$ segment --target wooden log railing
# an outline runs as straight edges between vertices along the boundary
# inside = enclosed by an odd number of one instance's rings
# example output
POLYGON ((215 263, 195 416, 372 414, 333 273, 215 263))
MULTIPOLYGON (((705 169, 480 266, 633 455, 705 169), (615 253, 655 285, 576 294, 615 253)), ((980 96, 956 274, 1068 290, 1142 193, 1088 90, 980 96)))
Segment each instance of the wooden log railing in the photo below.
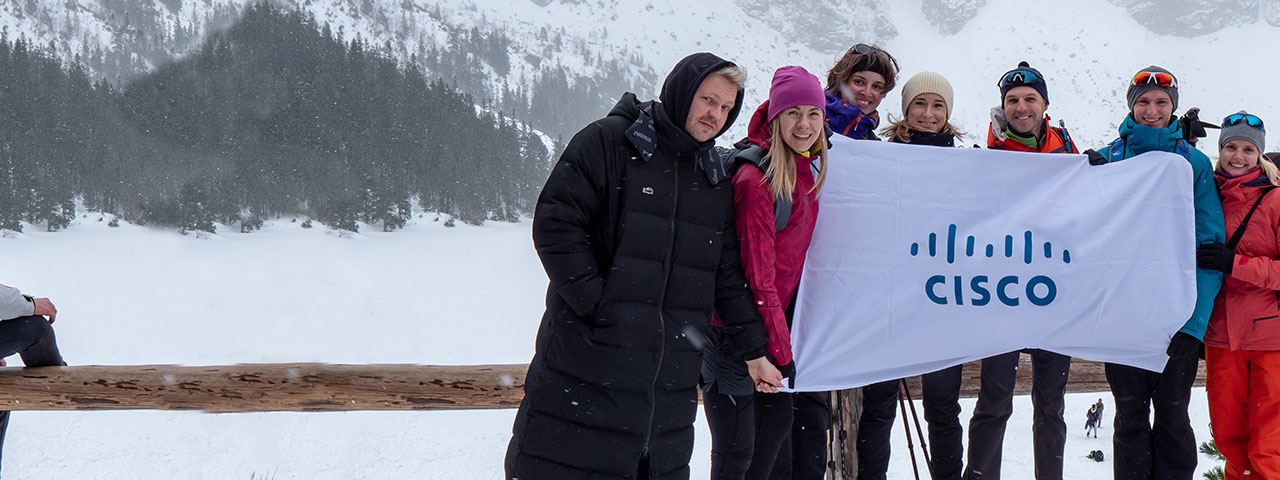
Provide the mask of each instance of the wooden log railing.
POLYGON ((85 366, 0 369, 0 410, 201 410, 214 413, 290 411, 429 410, 516 408, 521 400, 526 365, 445 366, 407 365, 344 365, 301 363, 297 364, 245 364, 226 366, 85 366))
MULTIPOLYGON (((526 365, 439 366, 421 365, 344 365, 303 363, 295 364, 247 364, 224 366, 85 366, 0 369, 0 410, 199 410, 222 413, 230 412, 489 409, 516 408, 522 397, 526 365)), ((1072 363, 1067 392, 1108 392, 1102 364, 1076 359, 1072 363)), ((971 362, 963 368, 962 397, 976 397, 980 370, 977 362, 971 362)), ((1031 375, 1028 355, 1022 355, 1014 393, 1029 394, 1031 375)), ((918 377, 908 382, 916 399, 920 393, 918 377)), ((1204 385, 1203 363, 1195 384, 1204 385)))

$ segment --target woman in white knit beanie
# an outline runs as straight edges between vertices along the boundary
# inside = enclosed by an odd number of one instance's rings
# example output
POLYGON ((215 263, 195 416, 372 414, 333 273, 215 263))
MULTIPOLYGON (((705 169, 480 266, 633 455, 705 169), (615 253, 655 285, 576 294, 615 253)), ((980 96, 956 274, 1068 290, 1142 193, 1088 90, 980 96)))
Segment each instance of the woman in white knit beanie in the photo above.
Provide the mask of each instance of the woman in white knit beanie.
POLYGON ((902 90, 902 118, 894 121, 880 132, 893 142, 941 146, 954 146, 954 140, 964 135, 949 121, 949 115, 952 109, 953 91, 950 83, 942 75, 935 72, 925 71, 915 75, 908 80, 902 90))

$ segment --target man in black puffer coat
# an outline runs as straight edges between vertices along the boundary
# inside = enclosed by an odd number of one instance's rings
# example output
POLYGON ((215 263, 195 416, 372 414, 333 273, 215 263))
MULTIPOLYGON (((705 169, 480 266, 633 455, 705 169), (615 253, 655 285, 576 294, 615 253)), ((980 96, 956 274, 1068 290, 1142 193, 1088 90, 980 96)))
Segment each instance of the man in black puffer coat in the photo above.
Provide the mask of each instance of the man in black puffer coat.
POLYGON ((543 188, 534 214, 533 241, 550 280, 547 300, 505 464, 507 478, 527 480, 607 478, 687 479, 693 443, 702 347, 713 309, 742 358, 762 358, 767 338, 742 272, 733 222, 732 191, 727 172, 712 149, 714 139, 728 129, 739 112, 743 94, 741 71, 732 63, 706 52, 684 58, 666 79, 658 102, 639 102, 631 92, 624 95, 607 117, 588 125, 570 141, 543 188))

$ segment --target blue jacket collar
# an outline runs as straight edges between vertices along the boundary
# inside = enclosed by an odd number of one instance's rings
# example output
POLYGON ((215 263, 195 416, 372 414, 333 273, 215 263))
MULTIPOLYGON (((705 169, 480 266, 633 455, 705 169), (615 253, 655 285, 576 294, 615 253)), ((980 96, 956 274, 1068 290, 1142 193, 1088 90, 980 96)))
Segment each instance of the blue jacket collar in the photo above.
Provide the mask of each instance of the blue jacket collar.
POLYGON ((1164 128, 1154 128, 1139 124, 1130 113, 1119 127, 1119 135, 1125 141, 1126 157, 1139 155, 1151 151, 1175 152, 1178 140, 1183 138, 1182 132, 1175 119, 1171 119, 1170 124, 1164 128))

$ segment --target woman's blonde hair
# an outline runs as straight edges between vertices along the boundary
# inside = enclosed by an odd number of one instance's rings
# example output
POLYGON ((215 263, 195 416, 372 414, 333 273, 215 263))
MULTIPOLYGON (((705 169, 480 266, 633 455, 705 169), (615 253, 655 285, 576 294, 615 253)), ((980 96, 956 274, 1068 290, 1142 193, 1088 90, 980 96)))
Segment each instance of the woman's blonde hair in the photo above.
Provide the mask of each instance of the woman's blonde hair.
MULTIPOLYGON (((887 137, 894 139, 902 143, 906 143, 910 142, 909 131, 911 128, 905 119, 894 119, 891 117, 892 123, 880 130, 880 134, 887 137)), ((958 140, 963 139, 964 133, 948 121, 944 125, 942 132, 952 135, 958 140)))
POLYGON ((1276 186, 1280 186, 1280 172, 1272 159, 1261 152, 1259 152, 1259 165, 1271 184, 1276 186))
MULTIPOLYGON (((769 167, 765 170, 763 181, 768 183, 774 196, 792 199, 797 179, 797 167, 794 156, 801 152, 795 152, 783 139, 780 115, 770 122, 771 145, 769 151, 769 167)), ((819 164, 819 170, 813 186, 809 191, 816 194, 820 193, 827 174, 827 143, 824 132, 820 130, 814 134, 818 136, 808 153, 810 157, 816 157, 819 164)))

